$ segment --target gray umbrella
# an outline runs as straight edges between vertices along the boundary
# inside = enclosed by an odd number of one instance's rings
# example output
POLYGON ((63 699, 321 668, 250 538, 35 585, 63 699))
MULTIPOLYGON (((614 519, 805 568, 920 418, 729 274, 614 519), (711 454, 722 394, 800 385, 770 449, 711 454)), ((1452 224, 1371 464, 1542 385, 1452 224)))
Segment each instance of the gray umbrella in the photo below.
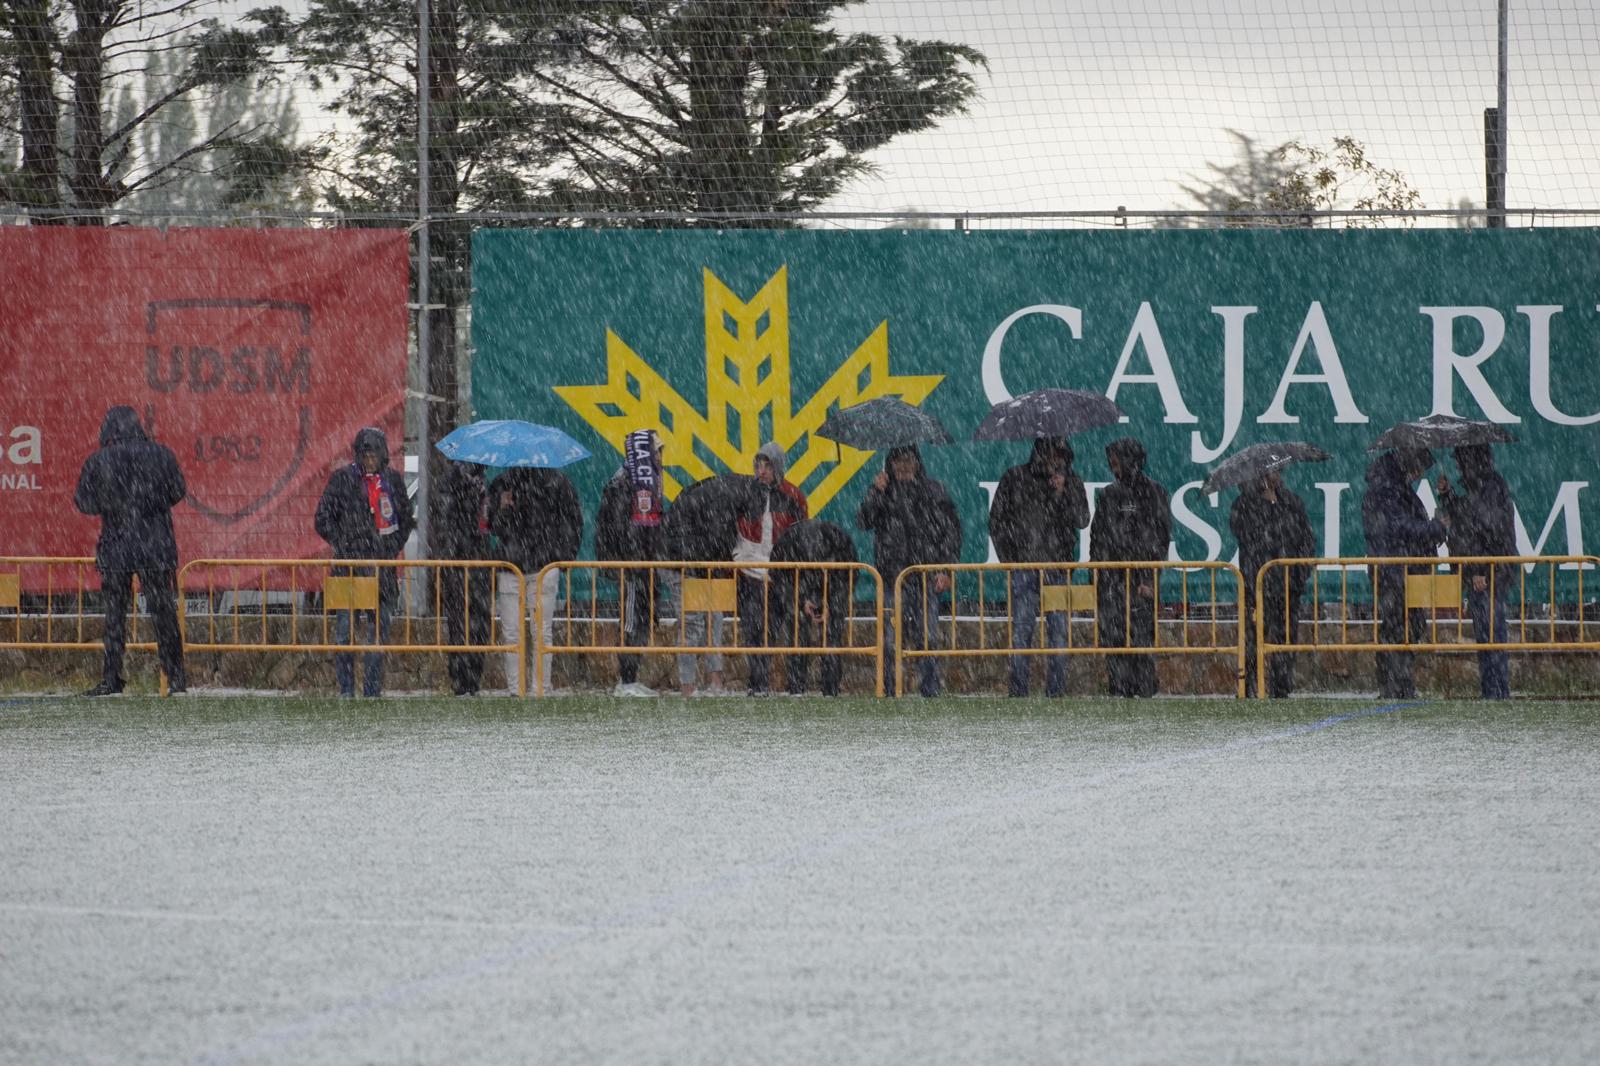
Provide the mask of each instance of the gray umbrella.
POLYGON ((929 414, 897 397, 884 396, 830 412, 814 435, 859 449, 876 450, 921 443, 949 443, 951 439, 945 427, 929 414))
POLYGON ((1328 452, 1309 443, 1296 441, 1292 442, 1264 442, 1248 446, 1224 460, 1210 471, 1201 488, 1202 493, 1209 494, 1231 486, 1243 484, 1295 462, 1321 462, 1332 458, 1328 452))
POLYGON ((973 437, 975 441, 1020 440, 1067 436, 1090 429, 1117 424, 1125 414, 1117 404, 1102 394, 1084 390, 1051 388, 1032 391, 993 406, 973 437))
POLYGON ((1418 420, 1401 422, 1387 430, 1369 447, 1367 451, 1380 451, 1395 448, 1423 448, 1427 449, 1514 442, 1518 439, 1507 430, 1492 422, 1471 420, 1452 415, 1436 414, 1418 420))

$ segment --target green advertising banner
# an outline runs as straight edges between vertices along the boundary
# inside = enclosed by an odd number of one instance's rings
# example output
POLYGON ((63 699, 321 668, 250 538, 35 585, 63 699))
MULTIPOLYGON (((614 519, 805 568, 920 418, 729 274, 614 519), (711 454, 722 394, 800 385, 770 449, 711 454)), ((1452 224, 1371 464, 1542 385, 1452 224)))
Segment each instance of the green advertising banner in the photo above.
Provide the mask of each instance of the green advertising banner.
MULTIPOLYGON (((1128 412, 1128 424, 1075 436, 1076 469, 1094 491, 1110 480, 1103 448, 1114 437, 1134 434, 1149 448, 1148 472, 1172 494, 1174 559, 1231 559, 1235 550, 1227 519, 1234 492, 1200 494, 1207 469, 1249 443, 1303 439, 1334 453, 1330 462, 1288 468, 1285 481, 1304 498, 1326 556, 1362 553, 1360 502, 1371 442, 1393 423, 1442 411, 1504 424, 1519 441, 1495 448, 1516 502, 1522 552, 1577 555, 1600 542, 1594 486, 1600 465, 1600 229, 1539 230, 1030 232, 894 231, 480 231, 474 235, 473 400, 478 418, 524 418, 568 429, 596 454, 570 470, 592 520, 602 484, 617 468, 623 435, 633 428, 657 428, 674 481, 669 491, 721 470, 747 471, 760 444, 775 439, 788 451, 791 476, 809 495, 813 513, 854 530, 856 507, 882 460, 815 436, 830 407, 897 394, 940 419, 958 443, 921 449, 930 475, 944 482, 963 517, 966 561, 990 558, 986 522, 990 494, 1005 468, 1026 460, 1028 444, 968 442, 992 404, 1037 387, 1103 391, 1128 412)), ((1429 474, 1459 478, 1447 452, 1429 474)), ((1431 509, 1432 487, 1418 486, 1431 509)))

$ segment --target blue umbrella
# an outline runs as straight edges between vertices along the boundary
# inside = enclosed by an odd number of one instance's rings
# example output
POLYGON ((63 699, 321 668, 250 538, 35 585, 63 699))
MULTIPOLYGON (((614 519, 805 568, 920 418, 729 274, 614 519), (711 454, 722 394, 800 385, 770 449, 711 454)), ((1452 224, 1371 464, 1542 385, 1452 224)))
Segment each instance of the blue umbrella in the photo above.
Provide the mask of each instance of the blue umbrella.
POLYGON ((591 453, 572 437, 560 429, 518 420, 483 420, 455 429, 436 444, 437 449, 449 459, 499 468, 526 467, 559 468, 590 457, 591 453))

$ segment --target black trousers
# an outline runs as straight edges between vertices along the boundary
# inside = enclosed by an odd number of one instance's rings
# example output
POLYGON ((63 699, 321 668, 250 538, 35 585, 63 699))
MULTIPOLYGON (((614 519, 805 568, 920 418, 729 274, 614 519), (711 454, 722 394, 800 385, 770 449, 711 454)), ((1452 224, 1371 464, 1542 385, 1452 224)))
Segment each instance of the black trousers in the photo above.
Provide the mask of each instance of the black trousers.
MULTIPOLYGON (((737 606, 741 644, 748 646, 770 646, 777 642, 777 630, 781 623, 780 601, 785 599, 779 589, 770 587, 770 582, 750 577, 740 571, 736 578, 737 606)), ((749 686, 751 692, 766 692, 770 685, 771 655, 748 654, 749 686)), ((778 579, 789 578, 788 574, 780 575, 778 579)))
MULTIPOLYGON (((439 570, 441 608, 444 613, 449 643, 455 644, 468 643, 482 645, 488 644, 491 630, 491 589, 492 573, 489 568, 451 568, 439 570)), ((458 695, 479 692, 484 666, 484 654, 479 652, 448 652, 447 667, 453 691, 458 695)))
MULTIPOLYGON (((1100 644, 1107 648, 1142 647, 1154 645, 1156 623, 1154 598, 1139 595, 1138 586, 1142 581, 1153 586, 1155 579, 1149 570, 1100 573, 1097 601, 1097 616, 1100 644)), ((1111 696, 1140 698, 1154 696, 1159 689, 1154 657, 1141 654, 1120 654, 1105 656, 1109 692, 1111 696)))
MULTIPOLYGON (((1301 598, 1297 593, 1288 596, 1288 625, 1285 627, 1285 595, 1280 582, 1275 589, 1269 575, 1264 591, 1265 611, 1263 626, 1268 640, 1275 644, 1297 643, 1295 620, 1299 614, 1301 598)), ((1294 653, 1277 653, 1269 656, 1266 662, 1267 694, 1272 698, 1286 698, 1294 690, 1295 657, 1294 653)), ((1254 596, 1248 595, 1245 602, 1246 696, 1253 698, 1257 695, 1257 677, 1256 668, 1257 646, 1254 596)), ((1253 581, 1246 584, 1253 588, 1253 581)))
MULTIPOLYGON (((1381 643, 1392 644, 1420 641, 1426 624, 1426 612, 1406 609, 1405 568, 1401 566, 1378 566, 1377 583, 1378 636, 1381 643)), ((1409 651, 1375 653, 1378 697, 1405 700, 1415 699, 1417 695, 1413 674, 1414 653, 1409 651)))
POLYGON ((175 570, 138 568, 134 570, 111 570, 101 572, 102 597, 105 616, 103 648, 103 680, 115 684, 123 683, 122 669, 126 646, 127 616, 133 600, 132 579, 136 572, 154 624, 161 666, 170 686, 186 686, 181 632, 177 611, 175 570))
MULTIPOLYGON (((621 612, 622 643, 629 646, 647 646, 650 642, 651 630, 664 588, 655 582, 655 571, 633 569, 620 571, 619 590, 619 608, 621 612)), ((619 680, 626 685, 637 682, 641 656, 635 654, 618 654, 619 680)))
MULTIPOLYGON (((850 606, 847 589, 841 588, 836 596, 831 591, 824 622, 815 621, 801 611, 797 613, 785 611, 779 617, 774 643, 781 646, 836 648, 843 645, 850 606)), ((821 690, 824 696, 834 697, 839 694, 841 671, 840 655, 835 654, 791 654, 786 657, 786 686, 789 694, 805 693, 809 680, 811 659, 818 660, 821 690)))

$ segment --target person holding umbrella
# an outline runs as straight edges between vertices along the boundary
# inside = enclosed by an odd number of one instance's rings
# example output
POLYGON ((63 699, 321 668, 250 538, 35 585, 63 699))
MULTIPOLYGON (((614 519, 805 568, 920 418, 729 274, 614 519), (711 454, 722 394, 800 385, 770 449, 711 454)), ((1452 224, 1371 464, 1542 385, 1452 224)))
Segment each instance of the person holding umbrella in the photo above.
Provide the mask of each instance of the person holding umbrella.
MULTIPOLYGON (((857 513, 857 525, 874 534, 874 562, 883 580, 890 611, 894 609, 892 589, 900 572, 908 566, 958 562, 963 538, 960 522, 952 501, 941 483, 928 477, 915 444, 889 448, 883 470, 873 478, 857 513)), ((908 648, 926 649, 931 625, 924 581, 908 582, 897 609, 908 648)), ((919 661, 919 691, 925 698, 939 695, 940 681, 935 660, 923 656, 919 661)), ((885 626, 885 690, 893 691, 893 626, 885 626)), ((941 572, 931 583, 934 597, 950 588, 950 575, 941 572)))
MULTIPOLYGON (((753 461, 754 481, 736 524, 737 538, 733 555, 735 563, 758 564, 770 561, 774 543, 788 528, 808 517, 807 499, 799 488, 784 479, 785 455, 781 446, 772 441, 760 448, 753 461)), ((778 616, 769 583, 769 571, 758 565, 742 565, 737 572, 737 600, 742 644, 748 646, 770 646, 778 616)), ((753 654, 749 655, 749 695, 760 696, 769 692, 771 656, 753 654)))
MULTIPOLYGON (((1361 505, 1367 553, 1381 557, 1421 557, 1431 555, 1446 536, 1446 523, 1429 518, 1422 502, 1412 487, 1434 463, 1429 448, 1405 445, 1384 452, 1370 464, 1361 505)), ((1412 643, 1420 638, 1424 624, 1422 612, 1406 609, 1406 567, 1402 565, 1374 566, 1379 642, 1387 644, 1412 643)), ((1417 698, 1413 675, 1414 653, 1407 651, 1376 652, 1376 680, 1380 698, 1406 700, 1417 698)), ((1411 569, 1425 574, 1430 568, 1424 563, 1411 569)))
MULTIPOLYGON (((519 593, 530 609, 538 603, 541 634, 547 642, 551 636, 561 576, 553 571, 540 580, 540 570, 554 562, 576 559, 581 542, 584 519, 575 489, 558 469, 590 457, 590 452, 561 429, 519 420, 481 420, 453 430, 436 444, 439 451, 456 462, 503 469, 486 488, 484 519, 495 557, 520 569, 523 578, 520 590, 516 575, 501 572, 497 577, 495 597, 504 642, 515 644, 526 622, 519 611, 519 593)), ((515 695, 521 686, 523 659, 514 651, 504 656, 508 693, 515 695)), ((550 693, 552 656, 545 654, 539 664, 543 691, 550 693)), ((471 524, 471 517, 464 508, 455 520, 465 528, 471 524)))
MULTIPOLYGON (((1167 490, 1143 472, 1147 451, 1139 440, 1129 437, 1112 441, 1105 450, 1114 481, 1101 492, 1091 525, 1090 558, 1095 561, 1164 561, 1168 554, 1171 518, 1167 490)), ((1097 621, 1100 645, 1107 648, 1152 646, 1155 637, 1158 578, 1155 568, 1137 568, 1124 571, 1106 571, 1097 575, 1097 621)), ((1108 686, 1111 695, 1119 697, 1150 697, 1159 690, 1154 660, 1148 654, 1107 655, 1108 686)))
MULTIPOLYGON (((498 545, 499 558, 519 568, 524 588, 518 590, 516 574, 500 573, 497 583, 496 605, 504 639, 513 643, 525 620, 519 609, 519 590, 527 611, 537 609, 542 639, 547 643, 552 636, 561 580, 558 569, 540 575, 549 564, 577 559, 585 522, 576 489, 560 470, 546 467, 513 467, 498 475, 488 487, 491 530, 498 545)), ((504 656, 507 688, 513 696, 520 690, 522 655, 514 651, 504 656)), ((553 656, 547 653, 538 660, 537 683, 526 690, 551 695, 553 656)))
MULTIPOLYGON (((1446 476, 1440 475, 1437 488, 1442 509, 1450 524, 1448 538, 1450 554, 1468 556, 1516 556, 1514 504, 1506 481, 1495 469, 1489 444, 1456 446, 1453 455, 1461 477, 1462 491, 1456 492, 1446 476)), ((1505 643, 1508 638, 1506 605, 1516 568, 1509 564, 1465 564, 1462 569, 1475 643, 1505 643)), ((1509 653, 1500 650, 1478 652, 1481 697, 1485 699, 1509 699, 1509 653)))
MULTIPOLYGON (((666 507, 662 458, 658 435, 651 428, 629 432, 624 439, 623 465, 604 486, 597 516, 595 552, 598 561, 660 561, 663 557, 662 523, 666 507)), ((665 585, 658 587, 653 570, 646 569, 618 569, 619 617, 623 645, 646 646, 665 585)), ((613 695, 648 698, 657 692, 638 681, 640 657, 637 653, 618 654, 619 680, 613 695)))
MULTIPOLYGON (((1073 453, 1064 435, 1035 439, 1029 461, 1006 471, 998 484, 989 513, 989 531, 997 556, 1002 563, 1036 562, 1067 563, 1076 557, 1077 531, 1089 524, 1089 507, 1084 482, 1072 471, 1073 453)), ((1011 570, 1009 601, 1013 648, 1033 648, 1041 601, 1041 584, 1062 585, 1069 581, 1066 570, 1011 570)), ((1031 666, 1028 656, 1013 655, 1009 663, 1008 696, 1028 696, 1031 666)), ((1049 655, 1045 691, 1047 698, 1066 694, 1067 655, 1049 655)), ((1048 647, 1061 648, 1067 646, 1068 615, 1054 610, 1045 614, 1048 647)))
MULTIPOLYGON (((451 460, 441 481, 442 520, 440 534, 440 558, 449 560, 476 561, 490 558, 489 503, 482 464, 451 460)), ((490 639, 490 571, 480 567, 440 569, 437 578, 441 583, 440 598, 450 642, 483 645, 490 639)), ((454 694, 459 697, 475 696, 480 689, 484 660, 482 653, 448 652, 447 667, 454 694)))

